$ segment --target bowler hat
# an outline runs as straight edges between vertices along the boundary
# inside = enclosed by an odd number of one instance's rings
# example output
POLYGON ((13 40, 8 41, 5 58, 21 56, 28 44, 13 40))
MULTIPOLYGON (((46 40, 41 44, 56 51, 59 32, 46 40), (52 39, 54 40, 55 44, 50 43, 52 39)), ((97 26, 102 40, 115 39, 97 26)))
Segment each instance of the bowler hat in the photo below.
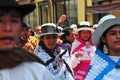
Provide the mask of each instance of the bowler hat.
POLYGON ((105 21, 101 21, 103 22, 99 25, 98 26, 92 36, 93 43, 98 47, 99 45, 100 43, 101 45, 100 40, 100 39, 105 31, 114 25, 118 25, 119 24, 120 26, 120 18, 113 17, 115 18, 111 17, 110 17, 105 20, 104 18, 110 15, 105 15, 107 16, 102 17, 100 21, 103 19, 105 21))
POLYGON ((60 35, 65 34, 63 33, 58 31, 58 30, 57 26, 53 23, 46 23, 42 25, 41 26, 41 33, 39 37, 46 35, 53 34, 57 34, 58 36, 62 36, 60 35))
POLYGON ((74 31, 77 32, 84 30, 88 30, 92 32, 93 34, 94 30, 94 29, 90 27, 90 22, 88 21, 81 21, 79 25, 78 26, 77 30, 74 31))
POLYGON ((23 17, 31 12, 35 9, 35 4, 31 3, 27 4, 17 4, 19 3, 15 0, 0 0, 0 8, 4 8, 2 9, 7 8, 14 8, 18 10, 21 14, 23 17))

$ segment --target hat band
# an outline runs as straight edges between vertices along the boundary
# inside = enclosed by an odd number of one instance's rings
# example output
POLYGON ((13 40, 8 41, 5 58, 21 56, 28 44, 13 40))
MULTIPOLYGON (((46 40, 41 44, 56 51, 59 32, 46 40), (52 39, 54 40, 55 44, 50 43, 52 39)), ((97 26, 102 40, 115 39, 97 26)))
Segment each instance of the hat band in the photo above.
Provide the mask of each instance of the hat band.
POLYGON ((48 33, 53 32, 57 32, 57 29, 55 27, 51 26, 43 26, 41 29, 42 33, 48 33))
POLYGON ((90 26, 86 25, 81 25, 78 27, 82 28, 85 27, 89 27, 90 29, 90 26))

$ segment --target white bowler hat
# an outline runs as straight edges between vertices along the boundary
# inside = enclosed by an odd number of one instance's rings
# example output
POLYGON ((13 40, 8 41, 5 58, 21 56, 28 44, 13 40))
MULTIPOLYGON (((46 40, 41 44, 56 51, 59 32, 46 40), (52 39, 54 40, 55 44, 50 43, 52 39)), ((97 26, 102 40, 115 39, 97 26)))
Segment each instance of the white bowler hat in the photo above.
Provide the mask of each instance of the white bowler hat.
POLYGON ((90 27, 90 22, 88 21, 84 21, 80 22, 80 24, 78 25, 78 29, 75 31, 78 32, 84 30, 90 30, 93 34, 94 30, 94 29, 90 27))

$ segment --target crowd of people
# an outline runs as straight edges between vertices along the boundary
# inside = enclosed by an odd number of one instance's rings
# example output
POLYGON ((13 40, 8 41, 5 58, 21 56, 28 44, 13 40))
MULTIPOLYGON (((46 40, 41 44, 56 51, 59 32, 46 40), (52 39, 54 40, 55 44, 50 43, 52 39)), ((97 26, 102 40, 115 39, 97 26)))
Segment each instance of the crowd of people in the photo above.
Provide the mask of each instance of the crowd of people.
POLYGON ((91 25, 89 21, 82 21, 78 24, 72 24, 68 27, 62 26, 64 27, 61 27, 54 23, 45 23, 41 25, 36 27, 35 31, 33 31, 29 25, 23 21, 24 17, 35 9, 35 4, 31 3, 32 4, 25 4, 21 5, 19 4, 14 0, 0 0, 0 45, 1 43, 0 50, 0 79, 3 80, 120 80, 120 75, 119 77, 120 71, 120 19, 113 15, 108 15, 104 16, 99 20, 98 24, 96 24, 92 26, 91 25))

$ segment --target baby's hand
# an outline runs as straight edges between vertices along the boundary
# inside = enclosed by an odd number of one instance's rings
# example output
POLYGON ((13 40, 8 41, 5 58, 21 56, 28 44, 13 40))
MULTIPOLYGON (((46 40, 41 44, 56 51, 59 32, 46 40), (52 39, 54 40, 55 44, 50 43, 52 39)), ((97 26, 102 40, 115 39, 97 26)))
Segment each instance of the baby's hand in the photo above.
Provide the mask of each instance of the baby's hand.
POLYGON ((83 51, 79 51, 75 53, 75 56, 78 58, 83 56, 84 52, 83 51))

